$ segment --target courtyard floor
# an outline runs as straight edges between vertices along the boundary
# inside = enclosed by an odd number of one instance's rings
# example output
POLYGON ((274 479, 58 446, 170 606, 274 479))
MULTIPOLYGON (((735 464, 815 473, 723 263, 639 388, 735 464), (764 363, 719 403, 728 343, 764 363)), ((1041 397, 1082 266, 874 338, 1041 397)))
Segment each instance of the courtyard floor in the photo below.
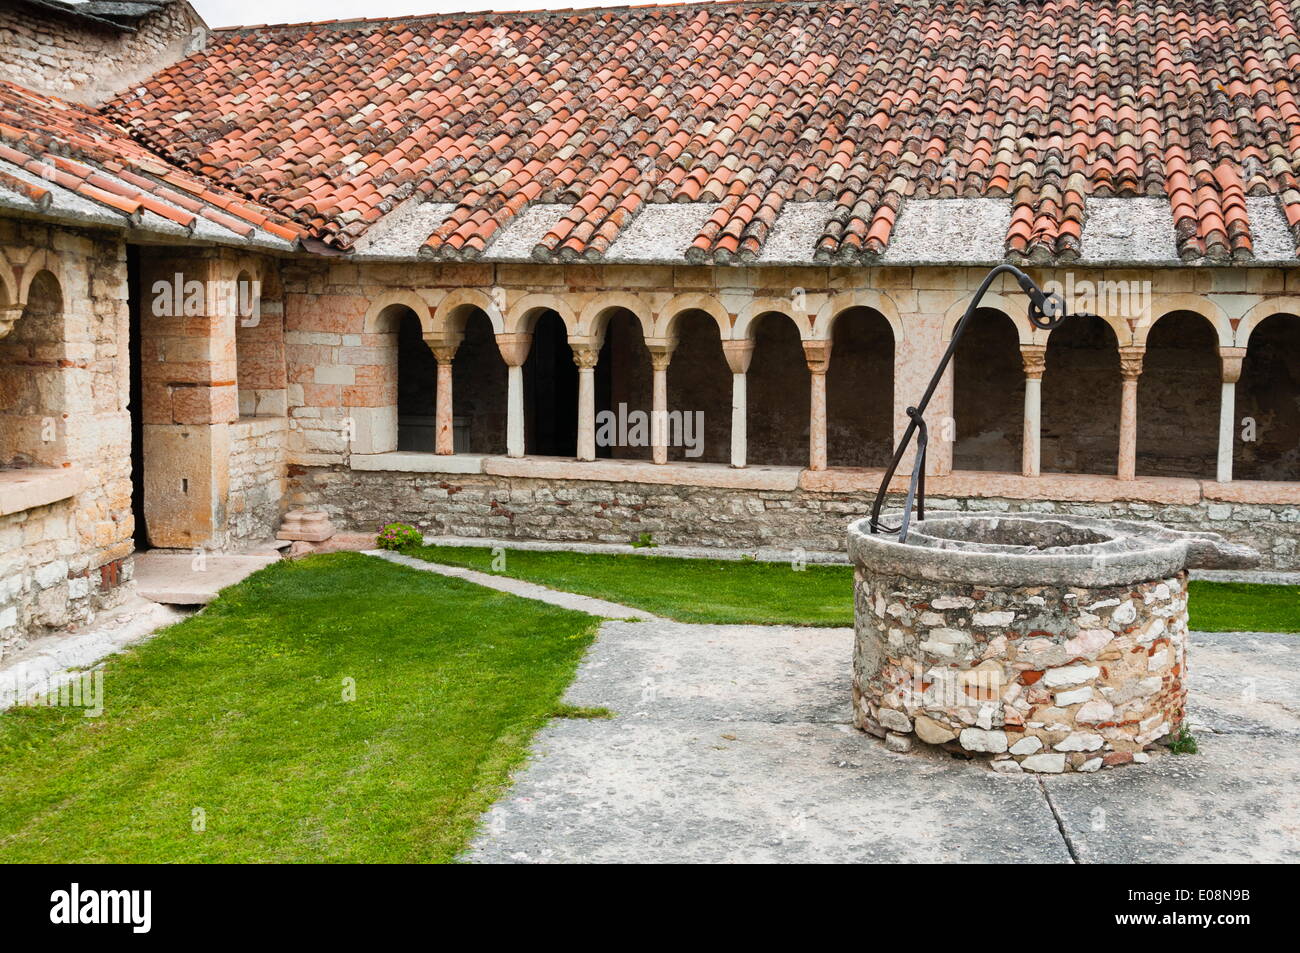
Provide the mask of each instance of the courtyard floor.
POLYGON ((1300 647, 1295 636, 1257 633, 1198 633, 1193 640, 1190 721, 1200 744, 1200 755, 1153 753, 1151 762, 1088 775, 1007 777, 939 754, 895 754, 850 726, 850 629, 678 623, 586 600, 519 581, 455 568, 425 567, 523 595, 625 619, 605 622, 563 700, 574 706, 609 708, 613 719, 553 720, 538 733, 511 789, 487 814, 466 859, 482 862, 722 862, 1294 862, 1300 859, 1300 647))

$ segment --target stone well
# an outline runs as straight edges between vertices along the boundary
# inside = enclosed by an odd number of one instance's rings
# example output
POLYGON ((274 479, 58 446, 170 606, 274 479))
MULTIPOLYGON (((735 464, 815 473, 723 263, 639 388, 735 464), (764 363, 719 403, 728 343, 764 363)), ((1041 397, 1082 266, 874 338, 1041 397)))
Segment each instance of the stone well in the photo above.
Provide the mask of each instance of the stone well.
POLYGON ((859 728, 883 739, 891 750, 908 751, 918 741, 990 760, 994 770, 1008 773, 1086 771, 1147 759, 1145 749, 1180 726, 1184 711, 1187 668, 1187 569, 1254 566, 1258 555, 1212 534, 1189 534, 1137 522, 1053 516, 934 513, 914 524, 905 544, 886 532, 872 535, 866 519, 850 526, 849 545, 855 568, 854 722, 859 728))

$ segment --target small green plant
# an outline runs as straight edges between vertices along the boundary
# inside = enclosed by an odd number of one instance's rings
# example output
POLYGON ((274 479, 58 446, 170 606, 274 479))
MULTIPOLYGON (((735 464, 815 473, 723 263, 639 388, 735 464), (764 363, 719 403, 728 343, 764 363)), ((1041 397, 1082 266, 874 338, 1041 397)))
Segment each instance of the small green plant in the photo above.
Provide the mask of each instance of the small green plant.
POLYGON ((1197 741, 1186 726, 1182 726, 1172 735, 1168 745, 1168 750, 1174 754, 1183 754, 1194 755, 1199 753, 1197 741))
POLYGON ((756 562, 756 554, 750 553, 743 553, 740 558, 742 562, 756 562))
POLYGON ((422 535, 415 527, 402 523, 391 523, 384 526, 376 538, 376 545, 381 549, 397 551, 410 546, 422 545, 423 541, 422 535))
POLYGON ((561 703, 552 712, 552 717, 570 719, 608 719, 613 717, 614 713, 608 708, 601 706, 596 707, 588 706, 575 706, 561 703))
POLYGON ((655 548, 659 544, 655 542, 651 533, 644 532, 639 535, 638 539, 632 542, 631 545, 634 548, 655 548))

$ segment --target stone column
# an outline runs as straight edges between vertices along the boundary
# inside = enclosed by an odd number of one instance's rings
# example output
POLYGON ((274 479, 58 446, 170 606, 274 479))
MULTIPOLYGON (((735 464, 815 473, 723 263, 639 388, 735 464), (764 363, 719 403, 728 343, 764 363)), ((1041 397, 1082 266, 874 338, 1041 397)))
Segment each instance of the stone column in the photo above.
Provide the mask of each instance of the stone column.
POLYGON ((1233 476, 1235 420, 1235 387, 1242 373, 1242 362, 1248 350, 1244 347, 1219 347, 1222 373, 1217 470, 1216 478, 1219 483, 1231 482, 1233 476))
POLYGON ((669 342, 664 341, 654 342, 647 340, 646 344, 651 356, 653 372, 653 404, 651 417, 652 459, 655 464, 665 464, 667 460, 668 423, 667 371, 676 344, 676 340, 669 342))
POLYGON ((819 471, 827 469, 827 447, 826 375, 829 364, 832 342, 827 341, 803 341, 806 362, 811 376, 809 445, 809 470, 819 471))
POLYGON ((528 356, 533 337, 531 333, 500 333, 495 335, 498 346, 508 370, 507 439, 507 455, 511 457, 522 457, 525 453, 525 428, 522 366, 528 356))
POLYGON ((1041 472, 1041 383, 1045 367, 1046 346, 1029 344, 1020 347, 1025 379, 1022 463, 1022 474, 1027 477, 1038 477, 1041 472))
POLYGON ((746 339, 722 342, 724 355, 732 372, 731 464, 732 468, 745 468, 747 455, 747 373, 754 350, 754 341, 746 339))
POLYGON ((23 313, 23 306, 18 304, 11 305, 0 305, 0 339, 6 337, 23 313))
POLYGON ((163 296, 145 295, 141 327, 141 360, 145 519, 150 543, 160 548, 189 549, 196 547, 224 548, 227 542, 227 508, 230 484, 231 424, 239 419, 235 330, 237 316, 218 292, 228 275, 219 252, 196 250, 144 257, 141 263, 141 288, 153 288, 159 281, 171 289, 199 282, 207 289, 202 314, 178 313, 163 296))
POLYGON ((459 334, 426 334, 423 338, 433 353, 437 362, 436 421, 435 454, 449 455, 454 453, 454 440, 453 363, 455 355, 463 336, 459 334))
POLYGON ((1138 379, 1142 371, 1145 348, 1140 346, 1119 347, 1122 379, 1122 395, 1118 459, 1118 478, 1123 481, 1135 480, 1137 421, 1137 397, 1138 379))
POLYGON ((574 362, 578 369, 579 379, 577 439, 577 458, 583 461, 596 460, 595 429, 595 395, 594 372, 598 362, 602 342, 597 339, 570 339, 574 362))

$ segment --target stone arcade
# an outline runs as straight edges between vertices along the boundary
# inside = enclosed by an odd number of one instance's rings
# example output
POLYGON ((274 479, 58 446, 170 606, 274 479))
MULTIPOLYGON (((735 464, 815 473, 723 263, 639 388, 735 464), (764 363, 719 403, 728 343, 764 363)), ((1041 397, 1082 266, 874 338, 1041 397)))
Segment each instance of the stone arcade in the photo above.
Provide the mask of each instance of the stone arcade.
POLYGON ((365 531, 396 518, 445 535, 626 542, 639 536, 715 547, 844 550, 844 525, 865 512, 906 415, 988 265, 1012 259, 1097 313, 1048 333, 1031 330, 1011 284, 989 295, 932 404, 928 488, 934 508, 1151 519, 1184 530, 1212 529, 1260 551, 1265 569, 1300 566, 1300 188, 1295 157, 1300 118, 1291 88, 1300 42, 1285 4, 1244 3, 1229 30, 1208 1, 1174 9, 1140 0, 1115 13, 1008 1, 973 18, 963 4, 753 3, 208 30, 183 0, 65 5, 17 0, 0 10, 0 654, 112 604, 132 582, 132 554, 141 548, 236 550, 275 538, 287 511, 325 512, 337 527, 365 531), (658 427, 647 447, 599 439, 602 412, 703 414, 699 457, 658 427), (1069 58, 1055 54, 1062 25, 1081 39, 1069 58))

